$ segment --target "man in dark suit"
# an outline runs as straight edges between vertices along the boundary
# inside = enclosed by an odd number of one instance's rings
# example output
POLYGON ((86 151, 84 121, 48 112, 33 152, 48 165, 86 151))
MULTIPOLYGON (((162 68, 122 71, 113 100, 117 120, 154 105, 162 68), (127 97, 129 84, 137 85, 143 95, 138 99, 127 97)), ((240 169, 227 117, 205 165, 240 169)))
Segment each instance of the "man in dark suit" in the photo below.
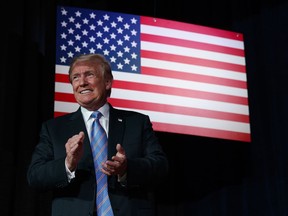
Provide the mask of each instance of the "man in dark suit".
POLYGON ((92 125, 91 113, 97 110, 101 112, 100 122, 108 136, 108 160, 101 164, 101 171, 107 176, 109 196, 114 216, 151 216, 155 215, 154 189, 168 173, 168 160, 154 133, 149 117, 141 113, 113 108, 107 101, 111 93, 113 78, 110 65, 102 55, 96 54, 87 54, 74 58, 69 69, 69 78, 72 86, 75 99, 80 106, 77 111, 44 122, 41 128, 39 142, 34 150, 27 174, 28 184, 36 189, 53 191, 52 210, 52 216, 80 216, 97 215, 95 204, 97 186, 92 153, 90 145, 92 125))

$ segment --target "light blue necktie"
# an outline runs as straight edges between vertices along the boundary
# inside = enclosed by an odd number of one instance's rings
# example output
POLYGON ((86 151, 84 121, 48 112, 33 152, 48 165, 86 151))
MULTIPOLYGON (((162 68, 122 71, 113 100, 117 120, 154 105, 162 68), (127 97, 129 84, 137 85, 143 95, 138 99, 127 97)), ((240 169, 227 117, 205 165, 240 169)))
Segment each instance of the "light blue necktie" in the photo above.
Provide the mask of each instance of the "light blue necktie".
POLYGON ((107 175, 101 172, 101 162, 105 162, 107 159, 107 149, 108 144, 106 132, 104 130, 99 121, 102 115, 99 111, 96 111, 91 114, 91 117, 96 119, 92 122, 91 137, 91 147, 93 155, 94 163, 95 168, 97 189, 96 194, 96 202, 97 216, 113 216, 113 213, 110 201, 108 194, 107 179, 107 175))

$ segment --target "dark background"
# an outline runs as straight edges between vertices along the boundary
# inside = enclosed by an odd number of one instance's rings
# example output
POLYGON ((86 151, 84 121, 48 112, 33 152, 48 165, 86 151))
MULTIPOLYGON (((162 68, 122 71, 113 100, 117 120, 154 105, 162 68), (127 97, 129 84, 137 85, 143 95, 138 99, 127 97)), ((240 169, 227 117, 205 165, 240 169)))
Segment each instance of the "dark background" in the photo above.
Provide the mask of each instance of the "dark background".
POLYGON ((0 98, 1 102, 0 159, 0 216, 48 216, 50 212, 50 193, 38 194, 27 186, 26 177, 27 168, 33 149, 37 142, 41 122, 53 117, 54 103, 55 16, 57 5, 73 6, 163 18, 243 33, 245 45, 252 142, 248 143, 202 137, 163 133, 157 133, 169 160, 171 168, 169 177, 157 190, 158 214, 160 216, 278 216, 288 216, 288 110, 287 86, 288 62, 288 0, 255 1, 251 0, 186 1, 182 0, 173 1, 155 0, 113 0, 109 1, 99 0, 66 1, 40 0, 19 0, 6 2, 1 7, 1 49, 0 98))

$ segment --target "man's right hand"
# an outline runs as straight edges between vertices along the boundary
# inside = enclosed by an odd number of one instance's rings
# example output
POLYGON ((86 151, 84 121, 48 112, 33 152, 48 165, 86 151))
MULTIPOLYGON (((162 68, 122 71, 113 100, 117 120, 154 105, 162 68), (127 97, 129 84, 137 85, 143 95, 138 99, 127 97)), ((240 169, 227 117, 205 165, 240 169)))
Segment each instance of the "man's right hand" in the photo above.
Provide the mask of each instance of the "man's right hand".
POLYGON ((72 172, 76 170, 77 165, 83 154, 83 146, 84 136, 85 138, 84 132, 80 131, 79 134, 72 136, 74 137, 69 138, 66 144, 65 143, 66 153, 66 157, 65 162, 68 169, 72 172))

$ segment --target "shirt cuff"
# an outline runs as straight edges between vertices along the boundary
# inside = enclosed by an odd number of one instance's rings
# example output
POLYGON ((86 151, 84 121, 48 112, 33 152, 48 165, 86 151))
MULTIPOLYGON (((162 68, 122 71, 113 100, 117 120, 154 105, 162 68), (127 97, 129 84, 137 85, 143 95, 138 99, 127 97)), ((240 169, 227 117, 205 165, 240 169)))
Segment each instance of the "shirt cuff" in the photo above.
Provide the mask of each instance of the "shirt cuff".
POLYGON ((127 173, 126 173, 122 176, 118 175, 118 182, 119 182, 121 186, 126 187, 127 185, 127 173))
POLYGON ((74 177, 75 179, 75 171, 71 172, 68 168, 65 162, 66 173, 67 175, 68 180, 69 184, 70 182, 74 177))

